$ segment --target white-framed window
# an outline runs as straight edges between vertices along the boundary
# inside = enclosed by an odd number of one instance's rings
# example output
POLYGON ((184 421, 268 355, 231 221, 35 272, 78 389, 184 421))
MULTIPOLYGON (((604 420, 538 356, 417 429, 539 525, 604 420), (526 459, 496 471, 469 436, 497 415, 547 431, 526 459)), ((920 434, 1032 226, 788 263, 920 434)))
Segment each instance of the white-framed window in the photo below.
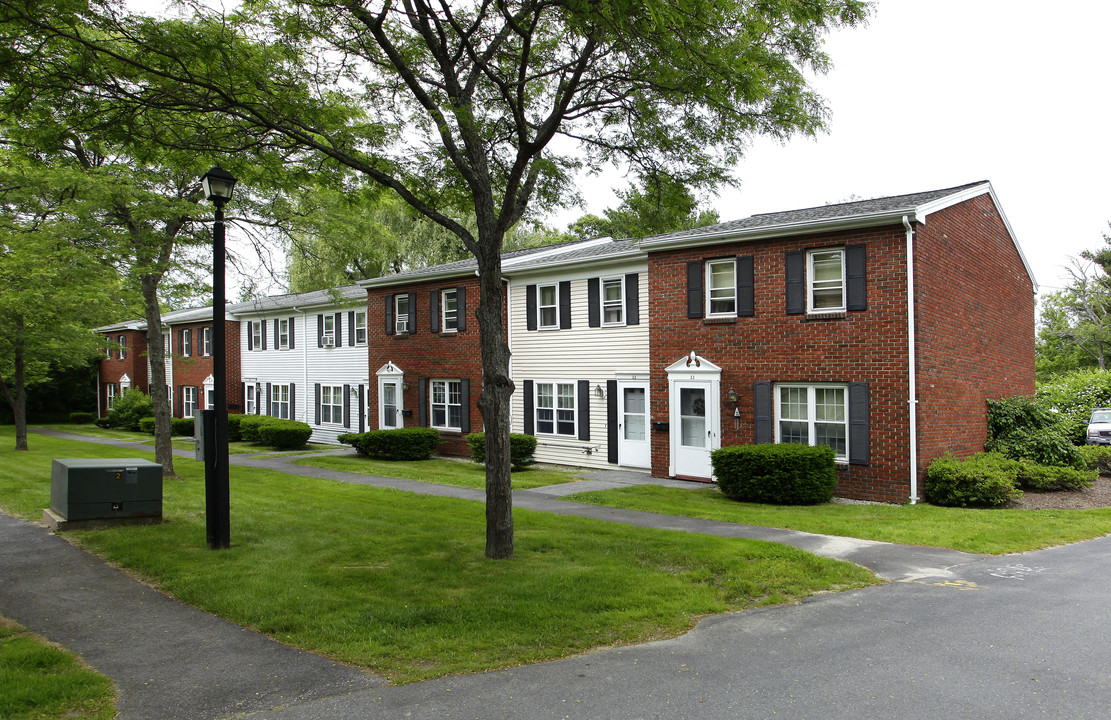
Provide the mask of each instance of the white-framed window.
MULTIPOLYGON (((110 345, 106 347, 105 347, 104 351, 105 353, 105 357, 108 359, 112 359, 112 349, 110 345)), ((110 338, 109 341, 110 343, 110 338)))
POLYGON ((192 330, 187 328, 187 329, 182 330, 182 357, 189 357, 192 353, 192 330))
POLYGON ((624 277, 602 279, 602 324, 612 326, 625 324, 625 300, 624 277))
POLYGON ((390 380, 388 381, 383 381, 380 386, 380 399, 381 409, 380 424, 383 429, 395 428, 397 425, 398 409, 399 405, 398 387, 399 383, 390 380))
POLYGON ((244 410, 246 415, 252 415, 256 414, 256 385, 252 382, 248 382, 245 386, 244 410))
POLYGON ((833 449, 838 460, 845 461, 848 457, 848 394, 846 385, 823 385, 780 384, 775 387, 776 441, 783 443, 797 443, 807 445, 827 445, 833 449))
POLYGON ((288 318, 283 318, 277 320, 278 336, 278 343, 279 349, 289 349, 290 343, 290 322, 288 318))
POLYGON ((407 334, 409 329, 409 315, 410 311, 409 302, 409 295, 405 293, 395 295, 395 334, 407 334))
POLYGON ((203 407, 207 409, 215 409, 214 379, 214 375, 209 375, 203 382, 203 395, 204 403, 203 407))
POLYGON ((332 386, 322 385, 320 389, 320 420, 321 424, 342 424, 344 420, 343 413, 343 409, 344 399, 342 386, 332 386))
POLYGON ((706 261, 707 316, 736 316, 737 312, 736 277, 736 259, 723 259, 706 261))
POLYGON ((336 345, 335 322, 335 316, 330 313, 321 315, 322 322, 321 323, 322 333, 321 342, 324 347, 333 347, 336 345))
POLYGON ((105 386, 106 390, 106 401, 107 409, 110 410, 114 407, 117 397, 116 385, 111 383, 110 383, 105 386))
POLYGON ((462 426, 462 403, 461 382, 457 380, 431 380, 431 424, 434 428, 459 430, 462 426))
POLYGON ((808 303, 807 310, 814 313, 845 311, 846 307, 845 300, 845 255, 843 247, 830 249, 811 250, 807 252, 808 303))
POLYGON ((535 389, 536 430, 538 434, 548 434, 569 436, 573 437, 577 435, 576 399, 575 384, 571 382, 536 382, 535 389))
POLYGON ((171 335, 169 331, 163 331, 163 350, 164 358, 168 359, 171 352, 172 345, 171 344, 171 335))
POLYGON ((264 350, 263 341, 263 321, 259 320, 250 322, 251 346, 254 350, 264 350))
POLYGON ((206 327, 202 329, 202 356, 212 356, 212 327, 206 327))
POLYGON ((441 327, 444 332, 452 332, 458 330, 458 294, 456 288, 441 290, 441 327))
POLYGON ((364 346, 367 342, 367 332, 366 327, 367 319, 366 310, 361 311, 355 311, 353 315, 353 331, 355 344, 364 346))
POLYGON ((270 415, 277 418, 290 419, 290 386, 287 384, 280 385, 275 383, 271 388, 270 415))
POLYGON ((118 351, 118 359, 122 360, 126 360, 126 354, 127 350, 126 343, 126 336, 121 334, 118 338, 118 342, 119 346, 118 351))
POLYGON ((182 391, 182 399, 183 403, 182 412, 182 417, 187 418, 192 418, 196 415, 197 405, 197 388, 193 386, 183 386, 182 391))
POLYGON ((537 287, 538 306, 538 328, 543 329, 555 329, 559 327, 558 299, 558 285, 541 285, 537 287))

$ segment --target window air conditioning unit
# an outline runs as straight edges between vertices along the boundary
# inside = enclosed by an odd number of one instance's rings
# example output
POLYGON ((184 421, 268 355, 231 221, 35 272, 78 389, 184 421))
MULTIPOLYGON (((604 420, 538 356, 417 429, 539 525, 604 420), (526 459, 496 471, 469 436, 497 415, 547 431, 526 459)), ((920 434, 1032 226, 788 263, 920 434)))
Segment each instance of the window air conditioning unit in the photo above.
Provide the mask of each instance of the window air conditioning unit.
POLYGON ((322 339, 322 345, 329 348, 334 347, 334 336, 326 334, 322 339))

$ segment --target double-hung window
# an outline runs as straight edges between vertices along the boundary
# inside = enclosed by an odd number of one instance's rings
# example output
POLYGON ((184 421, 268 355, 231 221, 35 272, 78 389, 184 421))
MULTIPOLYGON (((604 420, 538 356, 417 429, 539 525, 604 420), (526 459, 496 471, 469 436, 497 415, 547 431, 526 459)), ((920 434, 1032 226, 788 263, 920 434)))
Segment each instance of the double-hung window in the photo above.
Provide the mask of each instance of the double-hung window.
POLYGON ((288 384, 280 385, 276 384, 271 386, 271 393, 270 412, 271 416, 285 419, 289 419, 290 415, 290 387, 288 384))
POLYGON ((212 327, 206 327, 202 329, 202 355, 207 356, 212 356, 212 327))
POLYGON ((256 414, 256 386, 250 382, 245 385, 245 414, 250 415, 256 414))
POLYGON ((625 321, 625 301, 624 278, 618 278, 606 279, 602 281, 602 325, 623 325, 625 321))
POLYGON ((116 388, 115 384, 110 383, 105 386, 106 392, 106 401, 107 409, 111 410, 113 408, 117 398, 116 388))
POLYGON ((395 334, 407 334, 409 330, 409 314, 411 310, 409 300, 409 294, 402 293, 396 295, 394 299, 395 305, 395 334))
POLYGON ((706 270, 706 280, 708 316, 737 316, 737 305, 736 260, 731 259, 713 260, 705 262, 706 270))
POLYGON ((353 335, 355 344, 365 345, 367 342, 367 315, 365 310, 361 311, 354 311, 352 319, 353 335))
POLYGON ((541 285, 537 288, 538 294, 538 325, 540 329, 554 329, 559 327, 558 304, 558 298, 557 285, 541 285))
POLYGON ((538 382, 535 386, 536 429, 538 433, 571 436, 576 436, 576 403, 574 383, 556 383, 538 382))
POLYGON ((842 248, 813 250, 807 252, 807 276, 809 280, 807 312, 821 313, 826 312, 836 312, 845 310, 845 273, 844 252, 842 248))
POLYGON ((182 418, 194 418, 197 408, 197 388, 193 386, 183 386, 182 391, 182 398, 183 402, 182 413, 182 418))
POLYGON ((442 331, 447 332, 453 332, 458 330, 458 293, 456 288, 441 290, 441 323, 442 331))
POLYGON ((326 423, 339 424, 343 423, 343 387, 322 385, 320 389, 320 423, 326 423))
POLYGON ((192 353, 192 333, 191 329, 184 329, 182 332, 182 357, 189 357, 192 353))
POLYGON ((121 361, 126 359, 126 336, 121 334, 118 338, 119 347, 118 352, 118 357, 121 361))
POLYGON ((163 352, 164 358, 168 358, 170 354, 171 350, 171 340, 169 331, 165 331, 167 332, 163 332, 163 352))
POLYGON ((431 427, 442 429, 459 430, 462 426, 462 399, 461 384, 459 380, 431 380, 431 427))
POLYGON ((321 316, 321 342, 324 347, 334 347, 336 344, 335 319, 335 314, 327 313, 321 316))
POLYGON ((260 320, 256 321, 251 321, 250 325, 251 341, 251 347, 256 350, 261 350, 265 349, 263 343, 263 321, 260 320))
POLYGON ((832 448, 838 460, 848 460, 848 395, 846 385, 778 385, 776 391, 776 442, 802 444, 811 446, 824 445, 832 448))
POLYGON ((277 339, 279 349, 289 349, 290 345, 290 322, 288 318, 277 319, 278 338, 277 339))

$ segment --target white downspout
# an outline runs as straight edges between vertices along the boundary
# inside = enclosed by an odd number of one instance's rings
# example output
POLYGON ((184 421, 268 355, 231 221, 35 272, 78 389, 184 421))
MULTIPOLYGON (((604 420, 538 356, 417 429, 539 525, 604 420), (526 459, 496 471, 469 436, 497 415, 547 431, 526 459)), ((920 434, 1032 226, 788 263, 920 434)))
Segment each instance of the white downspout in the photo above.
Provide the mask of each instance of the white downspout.
POLYGON ((914 259, 913 251, 914 229, 905 214, 901 220, 906 230, 907 299, 908 345, 908 393, 909 427, 910 504, 916 504, 918 500, 917 449, 917 411, 915 310, 914 259))

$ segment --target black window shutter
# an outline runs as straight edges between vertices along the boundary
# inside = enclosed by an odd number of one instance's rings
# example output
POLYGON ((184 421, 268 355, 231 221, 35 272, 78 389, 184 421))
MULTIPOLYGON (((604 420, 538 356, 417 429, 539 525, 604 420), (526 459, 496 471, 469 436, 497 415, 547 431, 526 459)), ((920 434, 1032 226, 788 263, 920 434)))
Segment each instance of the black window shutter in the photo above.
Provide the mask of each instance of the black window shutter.
MULTIPOLYGON (((246 383, 241 383, 241 395, 243 406, 243 412, 246 413, 246 399, 247 395, 246 391, 247 385, 246 383)), ((257 406, 257 399, 256 404, 257 406)))
POLYGON ((324 317, 322 313, 316 317, 318 317, 318 331, 317 335, 318 343, 318 348, 323 347, 323 334, 324 325, 323 321, 324 317))
POLYGON ((589 278, 587 282, 588 294, 588 327, 601 327, 601 321, 600 278, 589 278))
POLYGON ((754 256, 738 256, 736 260, 736 280, 737 312, 738 316, 754 316, 754 256))
POLYGON ((868 382, 852 382, 848 384, 849 402, 849 460, 850 464, 866 465, 870 463, 869 390, 868 382))
POLYGON ((343 387, 343 414, 344 412, 343 426, 348 429, 351 427, 350 418, 350 385, 345 384, 343 387))
MULTIPOLYGON (((533 380, 525 380, 522 382, 523 402, 523 433, 529 435, 535 435, 535 430, 534 426, 535 418, 533 380)), ((532 286, 534 291, 536 286, 532 286)))
POLYGON ((688 261, 687 266, 687 286, 688 318, 704 318, 703 267, 702 261, 688 261))
MULTIPOLYGON (((262 389, 262 385, 256 383, 255 388, 255 415, 262 415, 262 406, 263 398, 261 397, 262 389)), ((270 391, 267 391, 268 396, 270 391)))
POLYGON ((431 290, 429 295, 430 299, 430 331, 433 333, 440 333, 440 290, 431 290))
POLYGON ((261 346, 257 349, 265 350, 267 347, 267 324, 264 319, 259 321, 261 333, 261 346))
POLYGON ((526 286, 526 316, 527 330, 537 330, 537 286, 534 284, 526 286))
POLYGON ((419 427, 428 427, 428 416, 427 397, 428 393, 427 382, 427 378, 422 377, 418 379, 418 423, 419 427))
POLYGON ((349 346, 355 346, 356 344, 355 332, 354 311, 349 311, 347 315, 348 329, 348 342, 349 346))
POLYGON ((570 281, 562 281, 558 283, 559 325, 560 329, 569 329, 572 327, 571 316, 571 285, 570 281))
POLYGON ((358 416, 359 420, 358 427, 360 433, 367 431, 365 425, 366 405, 365 390, 364 386, 360 384, 358 394, 359 403, 358 408, 358 416))
POLYGON ((460 286, 456 288, 457 310, 457 329, 460 331, 466 330, 466 314, 467 310, 466 303, 466 287, 460 286))
POLYGON ((408 322, 408 326, 407 330, 408 334, 414 334, 417 329, 416 319, 417 319, 417 292, 412 292, 408 294, 409 299, 408 322))
POLYGON ((272 384, 267 382, 265 386, 266 394, 266 416, 272 416, 273 414, 271 399, 272 399, 272 384))
POLYGON ((773 408, 772 384, 768 381, 756 381, 754 385, 754 425, 755 429, 754 438, 754 443, 774 443, 773 408))
POLYGON ((866 279, 866 247, 862 244, 846 246, 845 251, 846 275, 846 309, 852 311, 867 310, 866 279))
POLYGON ((630 273, 625 276, 625 285, 626 325, 639 325, 639 277, 638 273, 630 273))
POLYGON ((619 437, 618 424, 619 426, 618 411, 617 380, 607 380, 607 462, 615 464, 619 463, 618 449, 619 437))
POLYGON ((394 319, 394 295, 387 295, 385 298, 385 331, 387 335, 393 335, 395 326, 394 319))
POLYGON ((578 440, 590 440, 590 385, 588 380, 579 380, 577 384, 578 440))
POLYGON ((288 321, 289 323, 289 345, 290 349, 295 349, 295 317, 290 317, 288 321))
POLYGON ((343 347, 342 319, 342 312, 338 312, 334 314, 334 342, 336 347, 343 347))
POLYGON ((273 319, 273 347, 275 350, 280 349, 279 319, 273 319))
POLYGON ((297 420, 296 409, 296 405, 295 384, 290 382, 289 398, 290 397, 289 419, 293 420, 297 420))
POLYGON ((785 263, 785 280, 786 314, 803 314, 806 310, 804 267, 805 257, 803 251, 789 251, 784 253, 785 263))
POLYGON ((461 411, 461 424, 460 429, 462 433, 470 433, 470 380, 463 377, 460 381, 461 411))
POLYGON ((252 322, 248 321, 244 324, 246 329, 246 333, 248 340, 248 350, 250 351, 254 349, 253 345, 253 341, 252 322))
POLYGON ((319 425, 320 423, 321 390, 321 385, 317 382, 315 385, 315 407, 314 424, 319 425))

